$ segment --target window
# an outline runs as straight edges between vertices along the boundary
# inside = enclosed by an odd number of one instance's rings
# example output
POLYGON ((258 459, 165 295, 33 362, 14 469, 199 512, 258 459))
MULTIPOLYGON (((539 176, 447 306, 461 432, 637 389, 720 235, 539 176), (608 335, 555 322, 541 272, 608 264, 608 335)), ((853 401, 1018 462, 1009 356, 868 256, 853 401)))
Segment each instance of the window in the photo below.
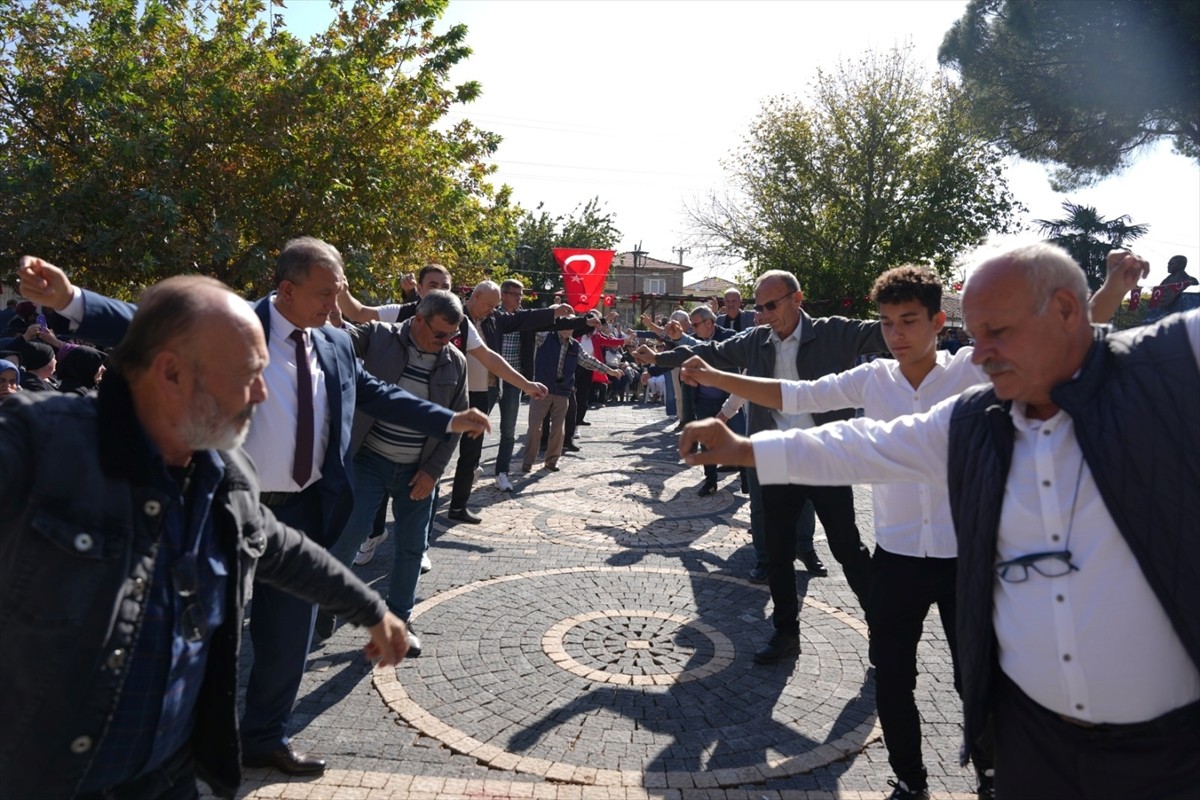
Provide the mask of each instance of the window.
POLYGON ((647 278, 643 280, 643 294, 666 294, 666 280, 661 278, 647 278))

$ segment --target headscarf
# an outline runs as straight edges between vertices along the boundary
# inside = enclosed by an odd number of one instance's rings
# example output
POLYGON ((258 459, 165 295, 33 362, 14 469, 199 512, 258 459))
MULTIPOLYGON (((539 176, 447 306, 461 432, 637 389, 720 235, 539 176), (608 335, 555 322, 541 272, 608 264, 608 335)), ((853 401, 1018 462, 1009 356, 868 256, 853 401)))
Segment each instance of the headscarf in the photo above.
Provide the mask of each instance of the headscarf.
POLYGON ((73 348, 58 361, 57 374, 60 379, 59 391, 82 393, 96 389, 96 375, 106 359, 105 354, 91 347, 79 345, 73 348))

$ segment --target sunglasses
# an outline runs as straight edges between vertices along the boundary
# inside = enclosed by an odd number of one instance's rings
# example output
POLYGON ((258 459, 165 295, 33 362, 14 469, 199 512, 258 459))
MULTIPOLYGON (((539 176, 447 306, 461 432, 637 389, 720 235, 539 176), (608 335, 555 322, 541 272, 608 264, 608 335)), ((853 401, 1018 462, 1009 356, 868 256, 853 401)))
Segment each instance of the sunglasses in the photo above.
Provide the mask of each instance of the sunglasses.
POLYGON ((758 304, 753 306, 754 310, 759 313, 775 311, 779 304, 787 298, 792 296, 794 293, 789 291, 788 293, 776 299, 760 305, 758 304))

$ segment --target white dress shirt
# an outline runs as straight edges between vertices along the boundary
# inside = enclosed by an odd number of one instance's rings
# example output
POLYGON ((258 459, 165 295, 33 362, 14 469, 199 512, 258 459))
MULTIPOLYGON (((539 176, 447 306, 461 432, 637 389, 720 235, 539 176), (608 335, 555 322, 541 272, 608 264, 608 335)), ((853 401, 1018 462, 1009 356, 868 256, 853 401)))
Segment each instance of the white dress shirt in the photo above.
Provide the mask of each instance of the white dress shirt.
POLYGON ((268 397, 255 412, 244 447, 255 463, 262 491, 279 492, 300 491, 320 479, 329 438, 330 417, 326 383, 314 349, 311 330, 306 330, 305 349, 312 378, 314 435, 313 471, 305 485, 297 485, 291 475, 297 440, 297 366, 295 342, 289 338, 296 327, 276 310, 273 296, 270 303, 270 334, 268 342, 269 363, 263 375, 268 391, 268 397))
MULTIPOLYGON (((1133 723, 1151 719, 1200 699, 1200 676, 1104 504, 1074 436, 1072 419, 1064 411, 1045 421, 1026 419, 1024 404, 1013 403, 1012 416, 1016 426, 1013 456, 1001 513, 996 560, 1001 561, 1036 552, 1069 549, 1078 570, 1056 579, 1034 574, 1022 584, 994 579, 994 622, 1002 670, 1029 696, 1049 710, 1093 723, 1133 723)), ((791 483, 841 485, 859 482, 925 482, 946 490, 949 428, 955 400, 951 397, 926 412, 885 422, 861 419, 835 423, 813 430, 765 431, 752 437, 759 478, 765 484, 791 483)), ((1186 323, 1193 353, 1200 366, 1200 312, 1190 312, 1186 323)))
MULTIPOLYGON (((775 351, 774 379, 786 381, 799 381, 799 376, 796 365, 800 342, 801 324, 797 324, 795 330, 785 339, 781 340, 777 333, 772 332, 770 339, 775 351)), ((772 410, 771 415, 778 429, 785 430, 792 428, 810 428, 816 423, 811 413, 800 411, 793 412, 772 410)))
MULTIPOLYGON (((947 351, 937 351, 936 363, 917 388, 913 388, 894 359, 880 358, 843 372, 825 376, 815 381, 785 381, 781 386, 783 411, 787 413, 832 411, 845 408, 863 408, 867 418, 885 420, 929 410, 936 402, 956 396, 969 387, 988 381, 981 369, 971 363, 973 348, 963 347, 954 356, 947 351)), ((944 488, 924 483, 886 483, 873 486, 875 534, 878 544, 892 554, 917 557, 953 558, 957 551, 947 492, 944 488)))

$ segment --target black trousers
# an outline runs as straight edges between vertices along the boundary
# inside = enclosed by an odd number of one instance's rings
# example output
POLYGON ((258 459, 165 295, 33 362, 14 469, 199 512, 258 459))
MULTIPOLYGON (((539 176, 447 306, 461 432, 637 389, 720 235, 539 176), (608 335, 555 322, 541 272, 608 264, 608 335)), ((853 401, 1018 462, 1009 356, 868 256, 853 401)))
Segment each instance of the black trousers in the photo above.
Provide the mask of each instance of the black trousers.
POLYGON ((582 423, 585 419, 590 399, 593 382, 593 374, 591 370, 576 367, 575 377, 575 391, 574 395, 576 403, 576 423, 582 423))
POLYGON ((995 795, 998 800, 1020 800, 1045 797, 1060 800, 1106 800, 1110 798, 1153 798, 1157 800, 1194 800, 1200 792, 1200 701, 1153 720, 1129 725, 1106 725, 1079 727, 1033 701, 999 670, 993 707, 996 757, 995 795))
POLYGON ((799 627, 797 592, 794 563, 796 548, 796 518, 810 499, 826 533, 832 554, 842 566, 847 580, 863 608, 868 608, 871 585, 871 556, 863 544, 856 524, 851 487, 835 487, 784 484, 762 486, 768 577, 768 583, 774 607, 773 622, 776 631, 798 635, 799 627))
MULTIPOLYGON (((951 656, 955 692, 962 693, 956 646, 956 558, 925 558, 897 555, 877 546, 872 560, 873 580, 869 606, 866 613, 870 636, 869 657, 876 669, 875 676, 877 708, 892 771, 912 790, 927 786, 927 774, 922 760, 920 718, 915 700, 917 669, 917 648, 923 632, 923 623, 931 607, 936 604, 951 656)), ((971 756, 977 771, 991 769, 991 753, 973 750, 971 756)))
MULTIPOLYGON (((482 435, 474 438, 463 435, 460 439, 460 449, 452 487, 450 509, 465 509, 470 495, 474 479, 474 473, 480 462, 482 453, 484 439, 482 435)), ((486 414, 490 413, 489 391, 480 392, 470 391, 468 395, 469 407, 479 409, 486 414)))

